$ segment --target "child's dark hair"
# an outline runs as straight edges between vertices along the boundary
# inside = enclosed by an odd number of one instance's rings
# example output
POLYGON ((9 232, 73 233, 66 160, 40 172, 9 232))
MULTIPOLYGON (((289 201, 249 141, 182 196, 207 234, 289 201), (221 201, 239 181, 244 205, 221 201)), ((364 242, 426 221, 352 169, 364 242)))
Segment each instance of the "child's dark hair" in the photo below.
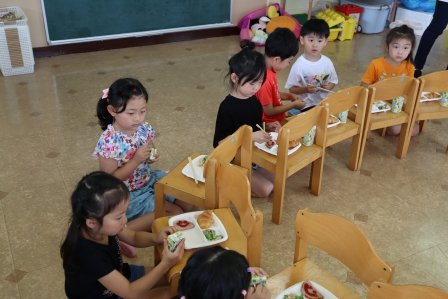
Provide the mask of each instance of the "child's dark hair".
POLYGON ((322 39, 323 37, 327 38, 329 37, 330 31, 328 24, 325 20, 321 19, 310 19, 304 23, 301 29, 300 36, 304 37, 310 34, 314 34, 322 39))
POLYGON ((398 39, 406 39, 410 41, 411 43, 411 50, 408 56, 405 60, 407 60, 412 63, 413 63, 413 52, 416 42, 416 38, 414 32, 414 30, 410 27, 406 25, 402 25, 394 28, 389 31, 386 37, 386 45, 389 49, 389 45, 394 41, 398 39))
POLYGON ((237 252, 232 250, 227 250, 219 246, 216 246, 196 251, 189 259, 185 267, 182 271, 179 283, 178 298, 193 299, 241 299, 245 297, 243 293, 248 290, 251 278, 251 273, 247 271, 249 266, 245 257, 237 252))
POLYGON ((238 86, 243 85, 248 82, 255 82, 261 79, 265 82, 266 76, 266 64, 264 56, 260 53, 254 50, 255 44, 248 40, 244 40, 239 44, 242 50, 230 58, 228 63, 229 67, 229 70, 226 76, 226 78, 231 76, 232 72, 236 74, 238 78, 238 82, 234 82, 230 79, 229 82, 231 90, 234 90, 238 86))
POLYGON ((107 109, 107 106, 110 105, 114 107, 118 113, 125 111, 128 101, 135 97, 143 96, 147 102, 148 100, 148 93, 144 86, 136 79, 130 78, 123 78, 115 81, 104 94, 99 100, 97 104, 97 116, 99 120, 99 123, 102 129, 105 130, 109 124, 113 124, 113 118, 107 109))
POLYGON ((60 252, 63 262, 64 270, 68 267, 72 256, 74 252, 82 230, 87 230, 86 223, 86 219, 94 219, 102 226, 104 216, 111 212, 116 206, 125 200, 129 200, 129 191, 125 184, 117 178, 111 175, 101 171, 95 171, 85 176, 80 180, 71 196, 71 202, 72 214, 67 234, 60 248, 60 252))
POLYGON ((265 43, 265 55, 268 57, 279 57, 283 60, 287 59, 294 56, 298 53, 299 46, 298 45, 298 41, 296 37, 290 29, 284 28, 276 28, 273 32, 269 34, 267 39, 265 43))

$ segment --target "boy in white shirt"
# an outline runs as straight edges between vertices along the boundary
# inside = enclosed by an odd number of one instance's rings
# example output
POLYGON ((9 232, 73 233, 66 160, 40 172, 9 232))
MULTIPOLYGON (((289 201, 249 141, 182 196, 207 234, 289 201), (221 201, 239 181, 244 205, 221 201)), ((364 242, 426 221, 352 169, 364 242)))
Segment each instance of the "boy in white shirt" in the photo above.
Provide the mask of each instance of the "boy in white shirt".
POLYGON ((324 20, 318 19, 313 19, 306 21, 301 30, 300 42, 304 49, 304 53, 299 57, 292 67, 289 74, 285 87, 292 93, 299 95, 306 103, 305 108, 309 108, 315 106, 323 99, 328 96, 327 90, 333 89, 338 82, 338 78, 333 64, 327 56, 321 54, 322 49, 325 47, 330 32, 328 24, 324 20))

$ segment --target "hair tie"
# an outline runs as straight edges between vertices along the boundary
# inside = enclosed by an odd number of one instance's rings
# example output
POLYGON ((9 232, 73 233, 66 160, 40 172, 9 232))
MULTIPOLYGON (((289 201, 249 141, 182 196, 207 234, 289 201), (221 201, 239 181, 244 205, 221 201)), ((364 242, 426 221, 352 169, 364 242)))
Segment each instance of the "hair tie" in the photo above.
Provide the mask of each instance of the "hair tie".
MULTIPOLYGON (((245 296, 247 295, 247 290, 244 290, 244 288, 241 292, 242 295, 245 296)), ((181 299, 182 299, 182 298, 181 297, 181 299)))
POLYGON ((180 299, 186 299, 186 297, 185 296, 181 296, 180 299))
POLYGON ((102 90, 103 94, 102 95, 102 99, 108 99, 109 88, 104 89, 102 90))
POLYGON ((248 267, 247 270, 248 273, 253 273, 254 272, 252 268, 250 267, 248 267))

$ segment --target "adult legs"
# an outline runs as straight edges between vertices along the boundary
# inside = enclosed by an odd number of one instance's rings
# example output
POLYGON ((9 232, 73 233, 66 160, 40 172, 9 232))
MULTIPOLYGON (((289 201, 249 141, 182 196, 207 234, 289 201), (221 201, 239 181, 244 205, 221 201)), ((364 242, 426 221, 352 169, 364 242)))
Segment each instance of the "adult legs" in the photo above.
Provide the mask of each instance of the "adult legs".
POLYGON ((448 23, 448 2, 437 1, 435 10, 432 21, 423 34, 421 39, 419 45, 415 58, 415 65, 416 69, 415 73, 415 77, 419 77, 426 61, 428 55, 434 43, 438 36, 442 34, 448 23))

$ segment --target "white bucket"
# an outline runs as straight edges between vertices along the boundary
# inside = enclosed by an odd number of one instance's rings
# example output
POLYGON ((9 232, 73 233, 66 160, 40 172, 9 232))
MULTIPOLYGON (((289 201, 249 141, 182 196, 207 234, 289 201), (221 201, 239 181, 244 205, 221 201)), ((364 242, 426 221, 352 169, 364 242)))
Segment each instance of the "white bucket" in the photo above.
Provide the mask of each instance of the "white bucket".
POLYGON ((387 20, 391 7, 390 1, 380 1, 358 0, 352 0, 350 1, 342 0, 340 4, 351 4, 359 6, 364 9, 359 22, 360 29, 362 33, 370 34, 375 33, 379 33, 385 30, 387 20))

